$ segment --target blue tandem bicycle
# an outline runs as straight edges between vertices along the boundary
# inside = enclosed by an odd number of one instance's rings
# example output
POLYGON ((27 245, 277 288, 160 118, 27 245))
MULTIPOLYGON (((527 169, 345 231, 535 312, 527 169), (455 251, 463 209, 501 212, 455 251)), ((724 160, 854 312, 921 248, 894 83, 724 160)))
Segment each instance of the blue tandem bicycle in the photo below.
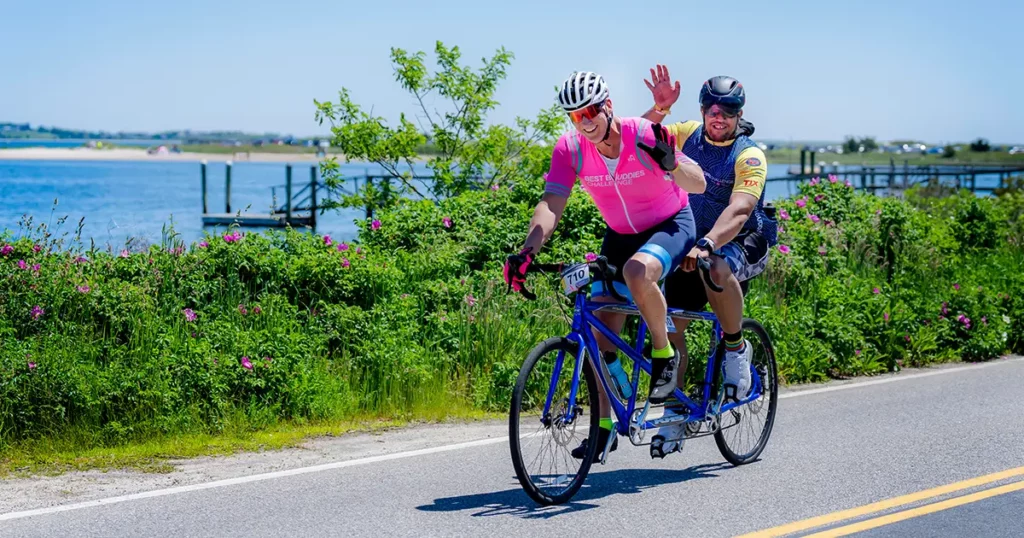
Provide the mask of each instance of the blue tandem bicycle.
MULTIPOLYGON (((595 316, 602 311, 639 316, 637 307, 615 291, 612 281, 617 271, 603 256, 593 262, 570 264, 533 264, 527 272, 560 274, 565 295, 576 294, 571 330, 567 336, 555 336, 540 343, 526 356, 515 385, 510 408, 509 427, 510 452, 517 477, 527 495, 542 505, 566 503, 581 489, 598 450, 602 451, 599 462, 604 464, 613 442, 618 436, 626 436, 635 447, 652 443, 643 439, 648 433, 672 425, 685 424, 683 440, 713 435, 723 457, 734 466, 756 461, 766 445, 774 424, 778 386, 775 354, 766 330, 755 319, 743 318, 742 335, 754 349, 751 363, 752 385, 749 395, 738 401, 722 387, 723 331, 714 313, 669 308, 668 320, 681 319, 712 322, 712 330, 705 372, 696 401, 687 396, 682 381, 674 392, 674 414, 649 417, 652 407, 664 409, 665 405, 638 402, 641 369, 649 381, 652 364, 642 356, 647 327, 641 316, 634 345, 630 346, 595 316), (624 402, 610 384, 611 376, 607 371, 598 347, 595 328, 632 361, 631 394, 624 402), (591 441, 581 461, 569 454, 582 440, 581 435, 595 442, 599 437, 600 421, 598 383, 610 402, 613 431, 604 447, 591 441), (600 280, 621 303, 592 302, 588 297, 589 285, 600 280), (749 448, 742 448, 735 437, 752 438, 749 448), (534 446, 541 446, 535 455, 527 451, 534 446)), ((712 291, 722 291, 710 277, 710 263, 702 258, 698 267, 712 291)), ((528 289, 520 292, 528 299, 536 299, 528 289)))

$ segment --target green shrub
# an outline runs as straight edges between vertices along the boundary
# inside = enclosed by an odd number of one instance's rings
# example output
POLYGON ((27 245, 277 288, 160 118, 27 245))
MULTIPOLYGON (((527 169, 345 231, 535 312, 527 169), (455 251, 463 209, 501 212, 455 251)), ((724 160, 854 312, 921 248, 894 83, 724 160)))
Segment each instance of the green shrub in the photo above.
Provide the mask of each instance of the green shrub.
MULTIPOLYGON (((66 251, 29 234, 15 240, 7 231, 0 241, 0 443, 86 431, 96 446, 133 442, 157 434, 218 431, 240 422, 255 429, 283 420, 330 420, 368 414, 403 417, 429 408, 434 416, 455 404, 505 412, 521 360, 538 341, 567 331, 571 305, 559 292, 556 277, 529 279, 539 301, 529 302, 507 291, 499 276, 503 257, 519 248, 540 192, 540 181, 465 193, 439 202, 407 201, 377 215, 379 226, 361 220, 359 241, 344 242, 290 230, 213 236, 187 248, 171 241, 132 252, 66 251)), ((780 201, 780 240, 765 274, 753 281, 747 300, 747 315, 762 320, 773 338, 783 381, 799 382, 878 373, 940 361, 988 359, 1009 351, 1024 352, 1024 256, 1020 243, 1021 197, 1013 191, 992 199, 960 193, 941 199, 910 192, 906 199, 876 198, 829 179, 804 184, 795 198, 780 201)), ((600 248, 604 225, 589 197, 577 190, 540 261, 577 261, 600 248)), ((706 323, 691 329, 691 383, 697 379, 706 346, 706 323)))

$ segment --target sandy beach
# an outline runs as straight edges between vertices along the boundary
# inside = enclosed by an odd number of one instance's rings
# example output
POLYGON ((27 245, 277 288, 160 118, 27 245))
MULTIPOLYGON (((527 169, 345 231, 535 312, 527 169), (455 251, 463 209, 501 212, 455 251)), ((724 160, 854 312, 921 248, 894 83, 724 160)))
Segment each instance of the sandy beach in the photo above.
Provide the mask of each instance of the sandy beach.
POLYGON ((204 160, 211 162, 320 162, 319 158, 314 153, 259 153, 239 152, 234 154, 228 153, 186 153, 149 154, 143 149, 126 148, 104 149, 83 148, 22 148, 0 149, 0 160, 50 160, 93 161, 130 161, 153 162, 167 161, 188 162, 200 162, 204 160))

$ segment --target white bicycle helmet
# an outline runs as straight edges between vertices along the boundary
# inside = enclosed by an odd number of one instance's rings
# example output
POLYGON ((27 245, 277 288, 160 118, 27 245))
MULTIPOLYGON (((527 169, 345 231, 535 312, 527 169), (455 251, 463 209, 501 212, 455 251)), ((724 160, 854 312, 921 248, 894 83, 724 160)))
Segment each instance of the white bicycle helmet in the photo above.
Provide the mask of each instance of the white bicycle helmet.
POLYGON ((558 102, 565 111, 570 112, 601 102, 608 98, 609 93, 606 83, 601 75, 589 71, 585 72, 574 72, 564 81, 558 96, 558 102))

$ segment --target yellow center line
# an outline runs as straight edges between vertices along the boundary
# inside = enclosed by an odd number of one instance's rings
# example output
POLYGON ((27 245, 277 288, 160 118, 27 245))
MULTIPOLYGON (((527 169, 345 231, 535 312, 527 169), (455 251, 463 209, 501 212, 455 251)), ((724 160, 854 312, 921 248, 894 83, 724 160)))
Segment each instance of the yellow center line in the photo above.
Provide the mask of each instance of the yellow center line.
POLYGON ((737 538, 762 538, 783 536, 792 533, 806 530, 850 519, 944 495, 955 492, 980 486, 994 482, 1024 475, 1024 466, 995 473, 881 501, 799 521, 776 527, 742 535, 737 538))
POLYGON ((1024 490, 1024 481, 1017 482, 928 505, 864 521, 810 535, 806 538, 816 537, 820 538, 844 536, 925 515, 1015 491, 1024 490))

